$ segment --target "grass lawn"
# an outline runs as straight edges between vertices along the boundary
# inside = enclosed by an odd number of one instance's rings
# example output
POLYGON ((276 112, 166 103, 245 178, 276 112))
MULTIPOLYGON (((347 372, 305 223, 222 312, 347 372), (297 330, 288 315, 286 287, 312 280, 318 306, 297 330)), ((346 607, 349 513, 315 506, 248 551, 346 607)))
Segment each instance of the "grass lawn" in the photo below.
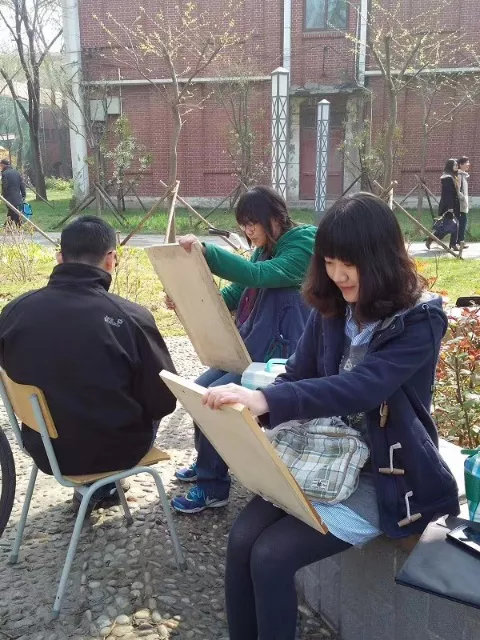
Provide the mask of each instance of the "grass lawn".
MULTIPOLYGON (((53 231, 68 213, 72 193, 68 191, 49 191, 49 197, 54 209, 42 202, 36 202, 33 195, 28 199, 32 204, 34 212, 33 221, 42 229, 46 231, 53 231)), ((201 233, 205 231, 205 225, 196 226, 196 218, 185 209, 177 208, 176 213, 176 224, 178 233, 182 234, 190 232, 201 233)), ((134 228, 145 214, 142 209, 129 209, 124 214, 128 221, 126 227, 120 227, 110 210, 105 211, 105 218, 116 228, 121 231, 127 231, 134 228)), ((234 230, 236 225, 233 213, 229 211, 221 210, 214 212, 208 219, 213 225, 223 229, 234 230)), ((166 228, 167 214, 165 210, 161 210, 149 219, 141 233, 154 233, 163 234, 166 228)), ((399 212, 398 219, 407 240, 412 241, 419 241, 424 240, 425 236, 405 215, 399 212)), ((467 239, 480 241, 480 208, 475 208, 469 214, 470 230, 467 234, 467 239)), ((300 223, 314 223, 315 217, 313 210, 297 209, 292 209, 291 213, 294 220, 300 223)), ((426 228, 431 228, 432 224, 430 211, 424 210, 419 220, 426 228)), ((203 215, 208 214, 208 209, 198 210, 203 215)), ((85 211, 92 214, 96 213, 95 209, 88 209, 85 211)))
POLYGON ((428 259, 416 260, 418 271, 429 280, 431 290, 439 293, 447 300, 449 304, 454 305, 458 297, 472 295, 480 295, 480 260, 476 259, 468 260, 459 260, 447 258, 438 258, 440 259, 426 258, 428 259))
MULTIPOLYGON (((159 328, 165 337, 184 335, 184 331, 174 312, 167 310, 165 306, 163 288, 150 263, 146 254, 142 249, 126 247, 119 250, 120 256, 119 266, 110 291, 146 306, 152 312, 159 328)), ((24 238, 15 244, 0 241, 0 309, 11 300, 25 292, 44 286, 55 263, 55 253, 53 248, 41 246, 30 242, 30 237, 26 233, 24 238)), ((429 280, 432 290, 440 292, 453 304, 459 296, 466 295, 480 294, 480 260, 466 260, 462 261, 445 258, 435 259, 430 258, 417 261, 419 271, 429 280)))

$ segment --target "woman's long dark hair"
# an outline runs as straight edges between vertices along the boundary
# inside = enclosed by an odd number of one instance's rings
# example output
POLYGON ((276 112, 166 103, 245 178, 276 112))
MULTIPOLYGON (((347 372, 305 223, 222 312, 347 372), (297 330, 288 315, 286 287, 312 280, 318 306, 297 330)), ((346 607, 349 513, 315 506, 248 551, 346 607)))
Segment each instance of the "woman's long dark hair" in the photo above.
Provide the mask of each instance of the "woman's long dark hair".
POLYGON ((417 274, 415 265, 408 255, 398 221, 389 207, 379 198, 369 193, 360 193, 337 200, 321 220, 316 236, 314 253, 304 288, 304 295, 309 304, 326 316, 344 317, 346 304, 341 292, 326 273, 325 258, 335 258, 357 267, 359 274, 359 297, 355 307, 355 317, 361 321, 372 321, 385 318, 397 311, 414 306, 425 286, 425 280, 417 274))
POLYGON ((267 236, 267 246, 263 248, 268 256, 271 256, 275 244, 278 239, 274 239, 274 233, 272 223, 273 219, 278 223, 281 235, 295 226, 295 223, 291 220, 285 200, 276 192, 272 188, 265 186, 256 186, 242 195, 238 201, 236 208, 236 220, 239 225, 245 225, 249 223, 257 223, 261 225, 265 231, 267 236))
POLYGON ((458 168, 458 164, 456 159, 455 158, 451 158, 446 161, 444 169, 444 173, 446 173, 453 176, 457 176, 458 168), (454 170, 454 167, 456 163, 457 165, 457 171, 454 170))

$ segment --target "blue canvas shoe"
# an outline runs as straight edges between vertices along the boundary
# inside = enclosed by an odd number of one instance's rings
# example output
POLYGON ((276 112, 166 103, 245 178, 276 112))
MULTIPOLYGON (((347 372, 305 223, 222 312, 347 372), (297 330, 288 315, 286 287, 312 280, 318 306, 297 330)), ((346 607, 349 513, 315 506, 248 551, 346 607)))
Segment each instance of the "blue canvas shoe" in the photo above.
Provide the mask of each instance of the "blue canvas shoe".
POLYGON ((226 506, 228 503, 228 497, 224 499, 220 499, 206 496, 205 491, 196 485, 195 484, 188 492, 185 497, 181 496, 176 497, 171 500, 171 505, 176 511, 184 513, 198 513, 208 508, 216 508, 226 506))
POLYGON ((185 482, 197 482, 197 478, 196 461, 188 467, 177 470, 174 475, 179 480, 185 482))

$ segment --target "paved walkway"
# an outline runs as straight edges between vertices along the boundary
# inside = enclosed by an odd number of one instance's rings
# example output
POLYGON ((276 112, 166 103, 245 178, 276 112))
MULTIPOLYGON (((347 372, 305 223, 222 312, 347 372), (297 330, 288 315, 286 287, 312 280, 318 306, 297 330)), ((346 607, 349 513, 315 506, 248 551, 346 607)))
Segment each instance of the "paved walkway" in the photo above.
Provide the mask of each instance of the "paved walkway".
MULTIPOLYGON (((169 638, 203 640, 228 639, 223 594, 226 542, 231 523, 248 498, 247 491, 235 482, 230 503, 225 509, 210 510, 193 517, 176 514, 174 519, 187 562, 187 570, 182 573, 176 569, 171 544, 152 478, 145 476, 131 479, 131 488, 127 495, 134 519, 133 526, 127 527, 119 506, 94 512, 82 533, 62 611, 58 620, 51 620, 51 609, 74 522, 71 506, 71 490, 61 487, 51 478, 40 473, 27 522, 19 563, 13 566, 6 564, 29 474, 29 460, 14 444, 11 429, 5 429, 14 449, 17 468, 17 500, 9 525, 0 541, 0 640, 96 640, 102 638, 132 640, 165 640, 169 638)), ((176 483, 173 474, 175 468, 189 463, 193 457, 191 419, 179 408, 162 421, 158 434, 157 445, 169 452, 172 460, 158 465, 168 494, 173 495, 185 489, 176 483)), ((167 341, 178 370, 184 376, 194 378, 202 371, 188 338, 172 338, 167 341)), ((318 619, 302 614, 301 639, 330 639, 334 637, 318 619)), ((3 408, 0 412, 0 424, 5 428, 7 421, 3 408)))
MULTIPOLYGON (((414 242, 409 245, 409 251, 412 256, 419 257, 426 257, 447 256, 451 255, 440 247, 433 244, 432 249, 428 250, 423 242, 414 242)), ((129 241, 128 246, 145 248, 143 247, 159 244, 163 244, 165 236, 156 234, 140 234, 135 236, 129 241)), ((470 243, 468 249, 464 250, 463 258, 480 258, 480 243, 470 243)), ((202 242, 208 242, 220 245, 226 247, 228 246, 223 239, 216 236, 198 236, 202 242)), ((36 232, 33 236, 34 240, 40 244, 47 246, 53 246, 46 239, 36 232)), ((59 241, 60 236, 60 232, 51 232, 47 234, 55 241, 59 241)))

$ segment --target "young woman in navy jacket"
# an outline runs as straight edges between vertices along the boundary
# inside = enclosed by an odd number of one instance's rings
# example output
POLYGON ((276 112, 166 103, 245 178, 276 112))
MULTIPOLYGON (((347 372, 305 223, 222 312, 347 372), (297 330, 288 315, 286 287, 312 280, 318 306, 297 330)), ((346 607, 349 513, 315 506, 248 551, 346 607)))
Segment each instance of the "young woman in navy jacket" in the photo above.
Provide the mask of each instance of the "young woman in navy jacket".
POLYGON ((337 504, 313 504, 330 531, 325 536, 258 496, 245 507, 234 524, 229 538, 226 573, 226 600, 230 640, 294 640, 297 606, 294 578, 297 569, 384 534, 395 539, 421 532, 430 520, 443 514, 458 514, 458 494, 454 478, 438 453, 438 434, 429 412, 440 344, 448 324, 439 297, 425 291, 425 284, 407 253, 398 222, 386 203, 372 195, 362 193, 336 201, 320 223, 316 237, 314 257, 303 293, 313 309, 294 355, 288 360, 286 373, 262 391, 252 391, 232 384, 208 390, 203 401, 215 410, 224 404, 242 402, 256 415, 265 415, 271 427, 290 420, 340 416, 358 431, 370 448, 370 458, 361 473, 358 488, 345 502, 337 504))

